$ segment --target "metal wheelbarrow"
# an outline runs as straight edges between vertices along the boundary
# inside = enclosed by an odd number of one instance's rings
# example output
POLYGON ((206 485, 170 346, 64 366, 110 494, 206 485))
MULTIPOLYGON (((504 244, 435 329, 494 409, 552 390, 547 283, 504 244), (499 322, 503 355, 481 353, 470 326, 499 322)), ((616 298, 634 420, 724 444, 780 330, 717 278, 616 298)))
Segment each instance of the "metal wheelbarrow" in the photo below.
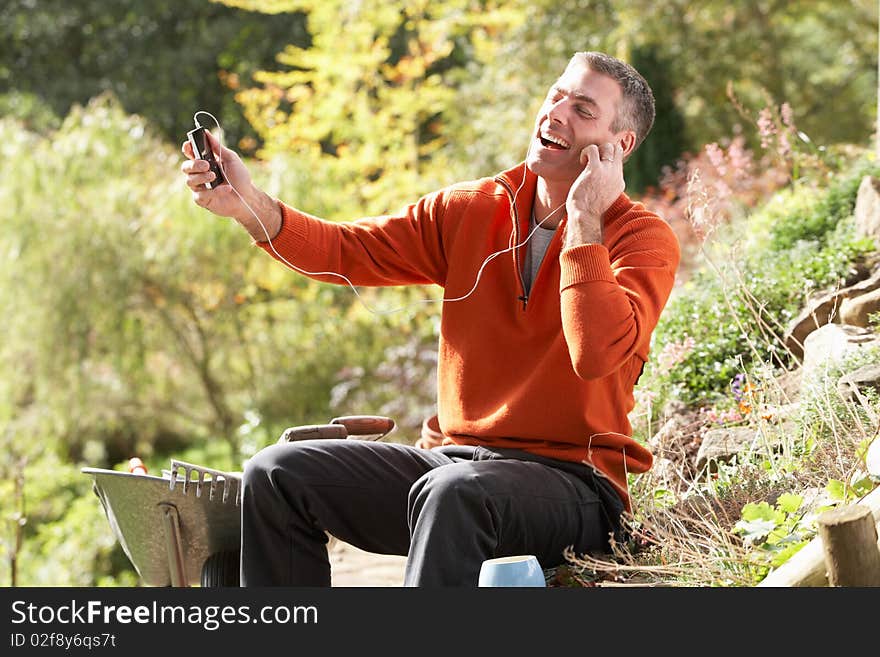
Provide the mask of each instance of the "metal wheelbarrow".
MULTIPOLYGON (((242 472, 227 472, 172 459, 170 469, 162 471, 162 476, 84 467, 81 472, 94 477, 93 489, 100 500, 114 535, 146 586, 239 586, 240 516, 242 472)), ((289 428, 282 433, 278 443, 320 438, 346 438, 364 440, 379 440, 395 428, 394 420, 380 416, 345 416, 335 418, 327 425, 303 425, 289 428)))

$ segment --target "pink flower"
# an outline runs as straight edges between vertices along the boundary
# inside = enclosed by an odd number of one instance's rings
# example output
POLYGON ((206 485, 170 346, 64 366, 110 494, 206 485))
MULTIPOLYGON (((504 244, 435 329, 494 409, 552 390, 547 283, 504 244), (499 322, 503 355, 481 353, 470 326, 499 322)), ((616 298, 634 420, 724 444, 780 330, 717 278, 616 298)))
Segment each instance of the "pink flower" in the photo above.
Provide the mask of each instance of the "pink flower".
POLYGON ((761 138, 761 146, 765 149, 769 147, 776 132, 776 126, 773 120, 772 113, 769 107, 765 107, 760 111, 757 123, 758 130, 761 138))
POLYGON ((726 168, 724 151, 719 147, 717 143, 713 142, 705 146, 705 150, 710 161, 721 176, 726 175, 726 168))
POLYGON ((793 116, 793 111, 790 105, 785 101, 781 106, 780 111, 782 120, 785 126, 793 130, 795 129, 795 126, 793 116))
POLYGON ((665 344, 658 357, 658 365, 666 372, 676 365, 684 361, 688 355, 692 352, 695 346, 695 341, 691 336, 686 336, 682 342, 676 342, 665 344))
POLYGON ((736 137, 728 148, 727 155, 730 165, 734 169, 736 177, 743 177, 747 175, 751 167, 752 161, 750 152, 743 147, 744 141, 742 137, 736 137))
POLYGON ((781 132, 778 136, 778 149, 780 156, 787 160, 792 154, 792 149, 787 134, 781 132))

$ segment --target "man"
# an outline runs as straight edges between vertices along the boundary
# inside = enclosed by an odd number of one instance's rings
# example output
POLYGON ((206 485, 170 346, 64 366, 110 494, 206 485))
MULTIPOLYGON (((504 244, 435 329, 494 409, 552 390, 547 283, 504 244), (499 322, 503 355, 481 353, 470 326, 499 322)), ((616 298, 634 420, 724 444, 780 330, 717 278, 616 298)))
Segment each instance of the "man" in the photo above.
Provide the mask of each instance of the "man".
MULTIPOLYGON (((205 161, 189 160, 182 167, 197 204, 241 223, 261 247, 305 272, 337 272, 356 285, 437 284, 444 288, 438 373, 438 422, 443 444, 430 450, 398 444, 337 440, 306 441, 266 447, 247 463, 243 479, 241 574, 243 585, 330 585, 326 532, 370 552, 407 555, 405 586, 475 586, 484 559, 533 553, 544 567, 563 563, 566 546, 578 553, 606 550, 609 536, 619 531, 621 510, 631 508, 626 478, 651 467, 651 454, 631 438, 627 414, 633 407, 633 389, 648 356, 650 336, 671 291, 680 253, 669 225, 624 194, 623 163, 647 135, 655 119, 653 95, 645 80, 628 65, 601 53, 576 53, 549 92, 537 116, 525 162, 495 177, 458 184, 428 195, 396 215, 333 224, 310 216, 256 190, 236 153, 222 149, 225 174, 241 197, 224 184, 210 191, 202 186, 214 178, 205 161), (524 241, 532 226, 535 237, 486 264, 488 256, 524 241)), ((341 279, 320 274, 317 279, 339 283, 341 279)))

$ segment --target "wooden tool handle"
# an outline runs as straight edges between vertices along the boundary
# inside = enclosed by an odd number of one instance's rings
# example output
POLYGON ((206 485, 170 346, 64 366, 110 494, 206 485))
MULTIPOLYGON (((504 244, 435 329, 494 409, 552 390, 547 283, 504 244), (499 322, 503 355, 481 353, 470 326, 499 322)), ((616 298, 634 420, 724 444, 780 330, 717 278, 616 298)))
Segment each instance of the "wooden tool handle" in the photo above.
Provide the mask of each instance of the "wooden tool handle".
POLYGON ((305 425, 287 428, 282 434, 278 442, 280 443, 314 439, 323 439, 332 438, 334 439, 345 438, 349 435, 347 429, 344 425, 338 424, 310 425, 305 425))
POLYGON ((359 436, 370 436, 374 435, 381 437, 387 434, 395 427, 395 423, 393 419, 383 416, 361 415, 354 415, 337 417, 331 420, 331 425, 340 425, 344 426, 348 433, 349 437, 357 438, 359 436))

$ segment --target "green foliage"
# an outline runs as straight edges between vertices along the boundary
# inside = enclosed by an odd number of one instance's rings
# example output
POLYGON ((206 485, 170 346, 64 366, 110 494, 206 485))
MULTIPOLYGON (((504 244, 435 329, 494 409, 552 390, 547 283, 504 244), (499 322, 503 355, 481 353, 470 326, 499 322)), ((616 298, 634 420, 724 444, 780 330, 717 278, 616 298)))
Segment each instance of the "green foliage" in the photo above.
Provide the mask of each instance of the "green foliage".
POLYGON ((666 167, 671 167, 690 146, 686 139, 684 119, 680 110, 675 104, 674 91, 674 84, 670 76, 669 65, 658 56, 655 50, 636 48, 632 52, 630 62, 635 69, 641 73, 651 87, 655 98, 655 121, 651 131, 645 140, 632 155, 625 166, 627 193, 631 195, 640 193, 648 187, 657 185, 660 172, 666 167))
MULTIPOLYGON (((780 252, 792 249, 799 242, 809 242, 822 245, 826 240, 838 234, 834 230, 841 222, 851 217, 854 210, 856 197, 860 182, 865 175, 877 175, 880 169, 876 163, 864 159, 859 161, 844 175, 837 178, 824 194, 817 198, 805 190, 793 189, 787 194, 784 213, 775 217, 764 225, 760 218, 755 222, 755 228, 763 233, 763 228, 769 228, 769 250, 780 252)), ((798 259, 792 258, 795 265, 798 259)), ((770 210, 775 213, 780 210, 770 210)))
MULTIPOLYGON (((21 478, 27 498, 21 509, 22 532, 21 545, 12 545, 12 532, 3 530, 4 558, 0 564, 0 584, 9 585, 12 580, 12 556, 17 556, 17 584, 33 586, 76 586, 131 585, 136 584, 136 576, 110 530, 98 499, 91 491, 91 481, 70 464, 62 461, 52 451, 33 455, 30 462, 20 461, 15 468, 3 473, 21 478)), ((8 509, 4 494, 2 508, 8 509)))
MULTIPOLYGON (((698 151, 705 145, 742 132, 757 121, 757 110, 773 102, 791 104, 797 126, 817 144, 865 143, 873 132, 875 116, 877 31, 863 27, 877 24, 877 6, 869 0, 843 3, 820 1, 748 3, 635 0, 518 0, 503 3, 506 21, 495 24, 482 41, 475 40, 472 59, 462 79, 457 103, 469 111, 449 115, 451 163, 459 163, 461 174, 472 176, 510 166, 523 156, 534 116, 547 87, 559 74, 573 51, 600 50, 633 62, 656 58, 659 69, 649 63, 643 72, 658 92, 658 108, 664 105, 668 86, 679 118, 658 117, 653 144, 645 143, 642 149, 661 149, 665 143, 684 144, 683 150, 698 151), (750 108, 743 117, 728 96, 729 83, 742 106, 750 108), (850 108, 842 121, 840 107, 850 108), (840 103, 826 102, 832 94, 840 103)), ((627 165, 628 182, 635 191, 657 180, 661 170, 650 170, 642 157, 657 164, 666 158, 647 153, 635 156, 627 165)), ((749 133, 750 147, 758 149, 759 139, 749 133)))
POLYGON ((752 363, 771 363, 784 368, 792 363, 781 340, 784 329, 800 309, 810 293, 846 280, 856 259, 874 249, 871 240, 856 236, 851 214, 860 176, 880 169, 860 161, 849 171, 835 179, 826 191, 801 186, 781 192, 742 223, 734 223, 708 255, 708 265, 696 272, 673 296, 664 311, 654 335, 654 354, 690 335, 697 339, 695 348, 675 367, 662 372, 652 363, 641 386, 655 391, 661 398, 654 406, 659 409, 663 399, 672 397, 688 403, 713 400, 729 395, 729 385, 734 376, 752 363))
POLYGON ((745 504, 742 511, 742 518, 734 526, 734 533, 741 535, 745 544, 756 548, 751 554, 759 581, 765 577, 770 568, 779 567, 805 546, 816 533, 815 523, 803 523, 804 513, 801 509, 803 502, 803 497, 791 494, 783 494, 772 508, 767 502, 745 504))
POLYGON ((742 119, 726 94, 728 82, 746 107, 764 107, 768 96, 792 105, 798 126, 820 144, 846 142, 863 143, 872 132, 875 117, 877 30, 864 27, 877 24, 877 4, 869 0, 841 3, 828 0, 777 0, 759 3, 733 3, 717 0, 695 3, 684 0, 670 0, 660 3, 648 0, 602 3, 614 6, 618 28, 611 38, 631 46, 651 45, 672 65, 669 73, 678 89, 677 97, 691 143, 701 145, 734 132, 732 128, 742 119), (845 120, 841 120, 840 107, 852 107, 845 120), (826 103, 829 96, 843 101, 841 105, 826 103))
MULTIPOLYGON (((445 172, 442 151, 447 139, 443 117, 455 107, 455 89, 449 84, 450 70, 456 67, 460 49, 475 25, 492 21, 493 12, 469 14, 472 3, 463 0, 405 3, 364 3, 357 5, 341 1, 304 1, 286 4, 306 12, 312 41, 308 49, 289 44, 278 57, 282 70, 261 72, 256 78, 261 85, 238 94, 248 118, 265 141, 264 155, 281 154, 308 162, 317 186, 326 186, 336 198, 344 200, 339 212, 358 212, 355 216, 384 212, 451 180, 445 172)), ((259 8, 267 3, 251 2, 247 7, 259 8)))
POLYGON ((771 569, 779 568, 815 537, 818 532, 816 520, 820 514, 839 505, 854 503, 872 490, 875 485, 866 475, 850 483, 835 479, 829 480, 825 488, 825 496, 807 505, 803 496, 790 493, 781 494, 773 507, 765 501, 743 505, 741 519, 734 524, 733 532, 741 537, 756 577, 755 584, 765 578, 771 569))
MULTIPOLYGON (((809 435, 814 450, 824 444, 835 444, 841 436, 856 436, 864 434, 866 429, 876 422, 876 410, 871 410, 878 408, 878 393, 874 390, 864 390, 860 403, 855 404, 841 396, 837 388, 838 381, 844 375, 865 366, 877 363, 880 358, 880 347, 870 346, 856 350, 842 358, 839 362, 832 362, 818 368, 812 377, 802 381, 797 420, 803 434, 809 435)), ((861 485, 858 481, 846 481, 847 495, 852 493, 852 488, 861 485)), ((843 499, 832 491, 836 499, 843 499)))
MULTIPOLYGON (((327 422, 333 415, 372 414, 394 399, 387 392, 398 374, 381 368, 384 359, 410 344, 420 345, 413 364, 436 336, 431 306, 417 306, 418 312, 372 315, 347 287, 314 283, 287 271, 259 249, 249 247, 243 230, 194 206, 179 174, 179 149, 159 141, 142 118, 126 115, 112 97, 105 96, 71 112, 52 136, 39 135, 8 119, 0 121, 0 290, 0 310, 7 319, 0 327, 0 437, 2 441, 2 542, 7 555, 17 555, 19 584, 125 582, 125 559, 119 560, 97 502, 78 467, 110 467, 138 454, 153 472, 167 466, 168 455, 223 469, 241 470, 243 459, 274 440, 288 426, 327 422), (362 372, 355 382, 367 392, 378 379, 377 394, 332 395, 353 371, 362 372), (58 567, 41 564, 51 551, 59 555, 58 567), (80 580, 61 575, 66 563, 80 580), (20 480, 20 471, 44 473, 20 480)), ((394 436, 401 441, 413 441, 433 382, 420 387, 418 378, 409 381, 414 394, 392 408, 407 424, 394 436)), ((252 164, 256 179, 272 194, 296 187, 299 170, 280 159, 269 165, 252 164)), ((380 309, 397 308, 431 295, 426 289, 360 291, 365 302, 380 309)), ((322 202, 323 189, 300 187, 305 204, 322 202)), ((422 371, 430 377, 434 361, 429 357, 422 371)))
POLYGON ((52 115, 64 116, 74 104, 84 104, 92 97, 109 90, 117 96, 128 113, 142 114, 169 139, 182 143, 196 110, 205 109, 220 117, 232 142, 248 148, 256 136, 233 99, 239 87, 251 85, 254 70, 272 65, 275 55, 285 43, 308 44, 302 14, 291 14, 273 17, 237 10, 202 0, 115 0, 111 2, 70 2, 66 0, 7 0, 0 5, 0 41, 6 46, 0 50, 0 108, 10 108, 14 116, 28 119, 35 130, 46 123, 42 106, 50 108, 52 115), (32 99, 41 99, 39 108, 34 107, 32 99))
POLYGON ((874 489, 875 485, 869 476, 864 476, 851 484, 837 479, 833 479, 829 481, 826 488, 831 498, 841 503, 855 503, 874 489))

